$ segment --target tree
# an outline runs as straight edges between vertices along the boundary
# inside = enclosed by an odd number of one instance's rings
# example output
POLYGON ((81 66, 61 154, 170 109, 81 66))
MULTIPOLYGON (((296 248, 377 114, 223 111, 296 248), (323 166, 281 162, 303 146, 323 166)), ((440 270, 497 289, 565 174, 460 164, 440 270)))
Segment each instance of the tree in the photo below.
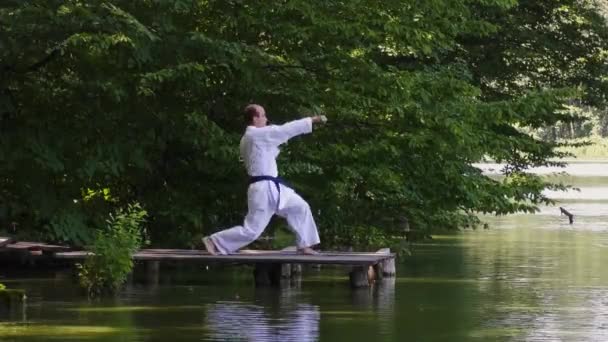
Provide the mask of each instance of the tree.
MULTIPOLYGON (((501 96, 496 82, 510 84, 518 72, 488 73, 488 79, 480 77, 493 64, 480 64, 480 57, 490 53, 478 43, 502 35, 505 24, 502 14, 518 20, 517 3, 510 0, 470 1, 336 1, 310 2, 300 0, 275 2, 175 0, 131 1, 7 1, 0 9, 0 54, 2 101, 0 128, 0 224, 16 221, 29 234, 87 244, 112 208, 138 200, 150 214, 152 243, 187 245, 195 235, 230 225, 242 220, 246 178, 238 159, 237 144, 243 129, 239 111, 248 101, 264 104, 272 120, 279 122, 295 118, 297 113, 327 112, 332 123, 311 137, 304 137, 282 149, 282 172, 311 203, 327 246, 345 243, 373 244, 398 231, 400 218, 407 217, 416 230, 470 225, 476 212, 506 213, 535 210, 535 205, 549 201, 541 193, 545 187, 560 188, 524 172, 530 166, 555 164, 550 158, 563 156, 551 144, 539 140, 521 130, 577 120, 563 105, 589 93, 572 90, 573 82, 524 84, 501 96), (509 163, 504 181, 492 180, 470 165, 487 156, 509 163)), ((501 53, 527 54, 516 39, 503 39, 501 53)), ((587 76, 572 78, 585 84, 595 81, 587 76)), ((568 70, 560 63, 554 68, 568 70)))
MULTIPOLYGON (((573 0, 553 1, 519 1, 518 5, 506 12, 499 10, 484 9, 479 11, 479 15, 497 25, 499 29, 495 34, 478 39, 463 36, 464 53, 459 56, 467 59, 476 81, 489 99, 513 98, 524 93, 529 89, 559 88, 566 87, 585 87, 582 97, 571 104, 582 109, 591 107, 590 113, 595 125, 601 125, 603 111, 607 106, 608 80, 604 77, 608 72, 607 56, 608 46, 608 31, 605 18, 601 16, 601 6, 605 6, 604 2, 573 0)), ((563 132, 553 137, 575 138, 588 135, 592 129, 585 129, 584 122, 575 122, 556 127, 563 132)))

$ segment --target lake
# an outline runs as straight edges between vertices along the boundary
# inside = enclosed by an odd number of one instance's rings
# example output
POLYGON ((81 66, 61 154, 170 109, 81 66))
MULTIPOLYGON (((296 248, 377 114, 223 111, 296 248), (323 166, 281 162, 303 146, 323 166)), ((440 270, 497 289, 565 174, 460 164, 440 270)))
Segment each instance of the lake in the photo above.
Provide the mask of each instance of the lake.
POLYGON ((162 272, 158 285, 133 280, 116 298, 91 301, 79 295, 71 274, 64 271, 52 271, 32 277, 26 273, 16 274, 0 270, 0 281, 11 287, 27 289, 29 298, 25 309, 3 314, 0 318, 0 341, 269 341, 608 341, 608 185, 608 164, 575 164, 569 176, 551 176, 549 171, 537 170, 548 177, 556 177, 578 187, 581 191, 547 194, 559 202, 554 207, 541 207, 539 213, 496 217, 482 216, 490 229, 435 236, 431 242, 411 244, 411 255, 398 262, 397 277, 383 282, 370 289, 355 290, 349 289, 346 271, 338 268, 306 269, 302 280, 280 289, 253 287, 250 268, 207 269, 203 267, 178 268, 162 272), (572 226, 557 207, 561 205, 575 215, 572 226))

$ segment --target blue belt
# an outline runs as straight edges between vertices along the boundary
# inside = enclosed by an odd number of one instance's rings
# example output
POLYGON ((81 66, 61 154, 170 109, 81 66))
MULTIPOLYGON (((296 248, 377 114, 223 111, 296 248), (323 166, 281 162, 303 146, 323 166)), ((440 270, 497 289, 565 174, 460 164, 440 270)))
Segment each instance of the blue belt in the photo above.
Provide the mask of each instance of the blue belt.
POLYGON ((277 208, 279 207, 280 199, 280 184, 282 184, 287 187, 292 188, 282 179, 283 178, 264 175, 260 176, 250 176, 248 185, 249 184, 250 185, 257 182, 264 181, 270 181, 274 182, 278 192, 278 195, 277 208))

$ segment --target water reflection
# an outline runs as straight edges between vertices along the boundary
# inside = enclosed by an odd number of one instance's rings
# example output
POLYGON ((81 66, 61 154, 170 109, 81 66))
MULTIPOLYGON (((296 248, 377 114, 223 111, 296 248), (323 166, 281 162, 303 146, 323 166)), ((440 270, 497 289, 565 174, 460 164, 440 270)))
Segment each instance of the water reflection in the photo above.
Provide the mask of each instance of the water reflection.
POLYGON ((478 275, 478 295, 482 302, 484 315, 489 318, 471 335, 487 337, 493 332, 514 341, 608 341, 608 290, 606 286, 608 278, 604 265, 608 260, 603 245, 608 237, 605 230, 596 231, 592 226, 596 226, 592 221, 582 224, 580 220, 571 227, 556 225, 548 215, 520 215, 497 223, 499 229, 480 234, 467 234, 465 239, 470 245, 464 250, 467 273, 478 275))
POLYGON ((395 277, 385 278, 373 284, 373 286, 369 288, 353 289, 350 293, 353 306, 359 309, 370 309, 374 311, 378 311, 384 315, 388 314, 393 311, 394 307, 395 291, 395 277))
POLYGON ((436 236, 434 241, 412 245, 412 253, 398 267, 398 278, 386 278, 369 289, 350 290, 344 269, 323 268, 319 271, 307 271, 301 280, 295 280, 282 288, 254 288, 249 270, 232 268, 207 270, 200 267, 160 271, 160 280, 151 282, 134 280, 117 299, 92 303, 75 294, 73 277, 22 280, 21 283, 3 279, 4 284, 28 290, 27 318, 20 311, 7 318, 13 325, 8 329, 0 324, 0 340, 8 338, 13 341, 64 340, 69 336, 75 340, 106 341, 122 340, 151 342, 172 340, 189 341, 314 341, 318 340, 373 341, 608 341, 608 193, 608 177, 573 177, 567 181, 583 190, 575 198, 568 195, 555 198, 576 217, 571 226, 556 206, 542 207, 536 215, 485 216, 481 219, 491 225, 489 230, 468 231, 448 236, 436 236))
POLYGON ((489 320, 484 326, 487 330, 495 329, 502 326, 505 330, 514 327, 511 331, 513 341, 608 341, 608 311, 606 307, 605 299, 608 292, 605 288, 587 289, 560 289, 552 290, 547 288, 535 290, 529 303, 535 302, 534 306, 497 306, 496 319, 489 320))
POLYGON ((316 341, 320 339, 320 322, 349 322, 349 331, 341 331, 341 337, 351 336, 356 340, 361 340, 361 336, 371 332, 368 325, 376 325, 372 335, 389 337, 394 336, 395 278, 386 278, 377 282, 370 288, 351 290, 346 286, 309 290, 310 284, 305 285, 303 290, 298 286, 289 286, 278 289, 274 288, 255 288, 254 297, 246 301, 226 300, 208 304, 204 323, 208 331, 205 338, 213 341, 228 340, 251 341, 316 341), (316 299, 325 306, 315 304, 316 299), (337 301, 336 305, 331 303, 337 301))
POLYGON ((253 303, 247 303, 236 301, 220 301, 208 306, 205 323, 209 330, 208 339, 215 341, 235 340, 250 341, 317 341, 319 337, 320 310, 318 306, 304 303, 296 303, 295 298, 290 289, 275 291, 271 289, 256 291, 259 296, 256 300, 264 303, 273 302, 273 291, 277 299, 277 305, 261 305, 253 303))

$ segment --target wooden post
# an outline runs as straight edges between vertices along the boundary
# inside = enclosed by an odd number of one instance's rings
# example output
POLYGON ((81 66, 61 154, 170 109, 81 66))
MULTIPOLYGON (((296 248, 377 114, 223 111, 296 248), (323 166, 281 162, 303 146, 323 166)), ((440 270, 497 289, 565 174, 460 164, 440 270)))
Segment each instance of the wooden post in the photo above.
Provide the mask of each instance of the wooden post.
MULTIPOLYGON (((302 274, 302 265, 298 264, 281 264, 281 277, 283 278, 290 279, 298 275, 302 274)), ((290 253, 294 253, 298 250, 296 246, 290 246, 282 249, 280 250, 283 252, 290 253)))
POLYGON ((281 264, 281 277, 283 278, 290 279, 302 274, 302 265, 300 264, 292 264, 284 263, 286 264, 281 264))
POLYGON ((562 214, 566 215, 569 219, 569 223, 572 224, 573 224, 573 217, 575 216, 562 207, 559 207, 561 214, 560 212, 560 216, 562 214))
POLYGON ((290 264, 284 263, 286 264, 281 264, 281 276, 282 278, 286 278, 288 279, 292 277, 292 264, 290 264))
MULTIPOLYGON (((381 267, 382 273, 381 271, 382 276, 387 277, 394 277, 396 274, 396 270, 394 257, 390 259, 388 259, 381 262, 382 266, 381 267)), ((390 248, 384 248, 379 250, 375 253, 380 254, 390 254, 390 248)))
POLYGON ((355 288, 364 287, 368 287, 372 284, 375 279, 375 275, 374 268, 371 266, 365 265, 367 266, 357 266, 353 267, 353 268, 349 274, 349 276, 351 287, 355 288))
POLYGON ((292 277, 295 275, 301 275, 302 273, 302 264, 291 264, 291 273, 292 277))
POLYGON ((282 272, 282 264, 276 263, 256 263, 254 270, 254 278, 256 286, 279 286, 281 278, 282 272))
MULTIPOLYGON (((284 278, 290 279, 297 275, 299 275, 302 273, 302 269, 301 264, 281 264, 281 277, 284 278)), ((284 248, 280 251, 288 253, 292 253, 297 251, 297 247, 295 246, 289 246, 284 248)))
POLYGON ((379 280, 380 280, 384 277, 383 270, 383 262, 379 262, 373 266, 373 269, 375 274, 375 278, 379 280))

